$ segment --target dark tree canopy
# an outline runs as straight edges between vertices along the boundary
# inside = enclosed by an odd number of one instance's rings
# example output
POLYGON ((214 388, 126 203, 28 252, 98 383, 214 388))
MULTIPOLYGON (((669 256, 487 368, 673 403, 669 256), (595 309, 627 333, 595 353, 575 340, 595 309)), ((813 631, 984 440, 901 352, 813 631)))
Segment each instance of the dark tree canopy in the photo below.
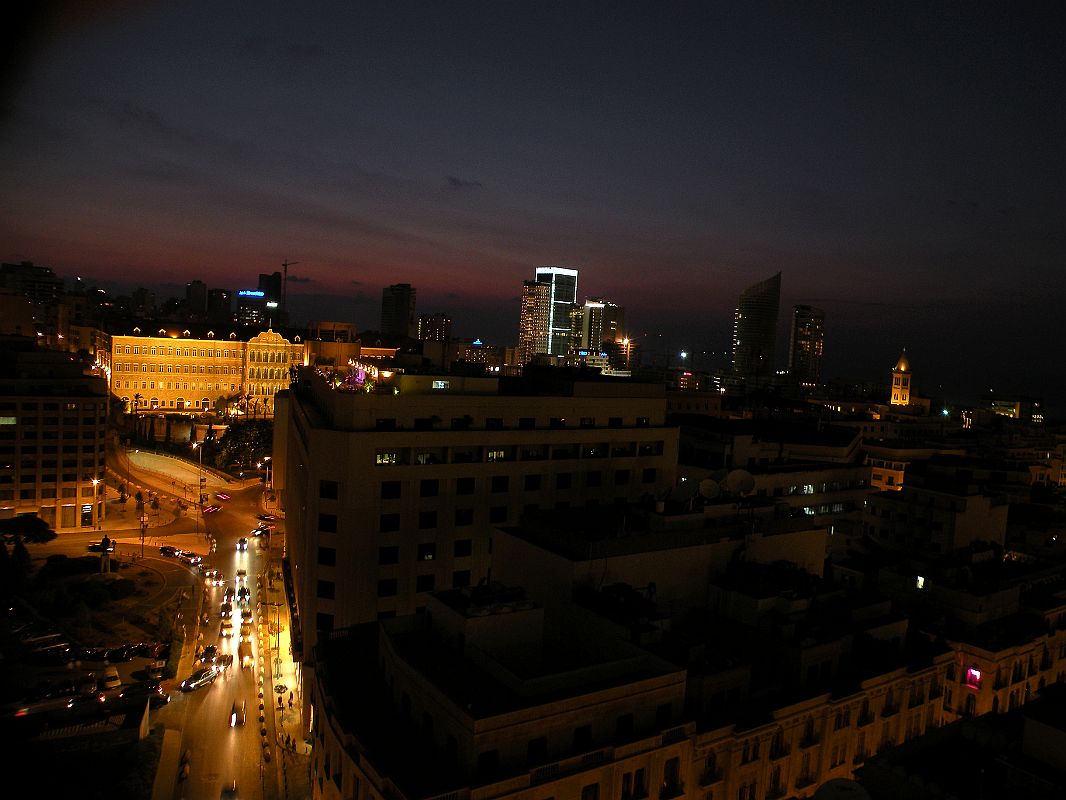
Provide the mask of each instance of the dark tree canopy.
POLYGON ((243 420, 229 425, 218 444, 216 464, 223 469, 235 463, 250 467, 272 453, 273 423, 268 420, 243 420))
POLYGON ((20 514, 13 518, 0 520, 0 534, 6 542, 14 542, 18 537, 26 542, 39 544, 48 542, 56 538, 56 533, 45 521, 35 514, 20 514))

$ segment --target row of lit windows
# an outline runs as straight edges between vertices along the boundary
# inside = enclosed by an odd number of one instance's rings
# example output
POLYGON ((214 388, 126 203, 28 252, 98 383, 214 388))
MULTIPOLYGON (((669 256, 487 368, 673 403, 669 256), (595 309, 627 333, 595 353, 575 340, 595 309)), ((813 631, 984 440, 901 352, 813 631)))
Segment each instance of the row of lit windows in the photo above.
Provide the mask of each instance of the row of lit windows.
POLYGON ((193 365, 190 370, 190 365, 166 365, 166 370, 162 365, 158 365, 158 371, 155 364, 128 364, 120 362, 115 365, 115 372, 132 372, 153 373, 157 372, 193 374, 231 374, 235 375, 242 374, 242 370, 238 367, 203 365, 199 366, 193 365))
MULTIPOLYGON (((10 401, 0 402, 0 412, 20 409, 24 412, 41 410, 46 411, 60 411, 60 403, 51 402, 39 403, 35 401, 25 401, 20 404, 10 401)), ((98 406, 96 402, 79 403, 73 402, 62 403, 62 410, 70 412, 91 412, 99 410, 106 410, 106 405, 102 403, 98 406)))
MULTIPOLYGON (((129 355, 147 355, 164 357, 235 358, 243 358, 243 351, 226 349, 220 350, 189 348, 140 345, 116 346, 115 353, 129 355)), ((254 362, 287 364, 290 360, 290 353, 286 351, 267 351, 255 349, 250 349, 248 353, 249 360, 254 362)))
POLYGON ((412 448, 382 448, 375 453, 375 464, 380 466, 413 464, 422 465, 522 461, 617 458, 642 456, 647 457, 661 456, 664 451, 664 441, 647 442, 579 443, 553 446, 543 445, 463 446, 422 449, 412 448))

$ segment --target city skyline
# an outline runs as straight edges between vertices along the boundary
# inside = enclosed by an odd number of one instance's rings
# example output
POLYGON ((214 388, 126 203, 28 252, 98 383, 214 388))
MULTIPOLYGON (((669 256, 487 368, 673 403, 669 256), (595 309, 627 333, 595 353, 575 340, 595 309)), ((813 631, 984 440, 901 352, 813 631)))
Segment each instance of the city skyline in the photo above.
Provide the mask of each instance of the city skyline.
MULTIPOLYGON (((743 288, 781 270, 781 308, 810 304, 826 311, 825 379, 883 380, 903 346, 914 356, 921 392, 964 404, 989 389, 1042 395, 1058 405, 1066 392, 1057 370, 1057 309, 1063 304, 1062 155, 1062 66, 1055 47, 1062 21, 1030 12, 971 9, 783 8, 767 5, 741 9, 614 7, 610 17, 587 6, 488 7, 451 3, 447 8, 340 6, 298 11, 267 7, 252 18, 235 9, 107 7, 34 20, 11 58, 1 145, 8 186, 0 221, 3 260, 29 260, 116 290, 148 281, 165 296, 197 277, 211 287, 246 288, 290 258, 289 305, 295 318, 337 317, 373 329, 383 288, 404 281, 419 289, 419 312, 449 314, 458 335, 513 342, 522 282, 537 264, 567 264, 582 272, 582 296, 605 296, 626 307, 630 335, 643 337, 646 352, 713 352, 728 361, 732 311, 743 288)), ((778 325, 778 369, 788 333, 778 325)))

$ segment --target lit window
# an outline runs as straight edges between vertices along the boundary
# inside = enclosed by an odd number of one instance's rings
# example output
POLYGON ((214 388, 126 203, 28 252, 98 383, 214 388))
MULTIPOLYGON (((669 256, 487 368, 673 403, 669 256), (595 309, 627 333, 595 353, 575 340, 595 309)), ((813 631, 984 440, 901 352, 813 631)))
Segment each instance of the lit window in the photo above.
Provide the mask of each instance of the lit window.
POLYGON ((982 672, 974 666, 967 669, 965 682, 968 687, 975 689, 980 689, 982 678, 982 672))
POLYGON ((432 389, 437 390, 445 390, 449 388, 451 382, 444 380, 432 380, 432 389))

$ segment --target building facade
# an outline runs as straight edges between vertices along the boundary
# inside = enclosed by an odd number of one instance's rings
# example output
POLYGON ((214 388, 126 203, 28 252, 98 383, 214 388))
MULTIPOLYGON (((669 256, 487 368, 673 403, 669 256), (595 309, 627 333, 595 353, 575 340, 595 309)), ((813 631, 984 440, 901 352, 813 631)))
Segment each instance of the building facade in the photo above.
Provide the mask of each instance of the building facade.
POLYGON ((549 286, 549 295, 546 352, 551 355, 565 357, 569 352, 571 340, 571 326, 570 311, 577 302, 578 280, 578 270, 555 266, 538 266, 535 271, 535 280, 549 286))
POLYGON ((417 329, 416 322, 416 296, 417 290, 409 284, 403 283, 385 287, 382 292, 380 333, 384 336, 410 338, 414 337, 417 329))
POLYGON ((539 281, 524 281, 522 288, 517 355, 520 364, 530 363, 536 355, 548 353, 549 323, 551 304, 550 285, 539 281))
POLYGON ((909 406, 911 402, 912 382, 913 376, 905 348, 892 371, 892 381, 890 405, 899 406, 909 406))
POLYGON ((234 331, 220 337, 209 331, 203 338, 194 338, 188 330, 171 331, 160 329, 150 336, 136 327, 131 335, 112 336, 111 375, 111 392, 122 400, 126 408, 141 411, 201 413, 217 407, 218 403, 243 400, 255 404, 257 412, 273 414, 273 396, 289 384, 291 367, 305 364, 305 346, 299 336, 292 342, 270 329, 243 341, 234 331))

